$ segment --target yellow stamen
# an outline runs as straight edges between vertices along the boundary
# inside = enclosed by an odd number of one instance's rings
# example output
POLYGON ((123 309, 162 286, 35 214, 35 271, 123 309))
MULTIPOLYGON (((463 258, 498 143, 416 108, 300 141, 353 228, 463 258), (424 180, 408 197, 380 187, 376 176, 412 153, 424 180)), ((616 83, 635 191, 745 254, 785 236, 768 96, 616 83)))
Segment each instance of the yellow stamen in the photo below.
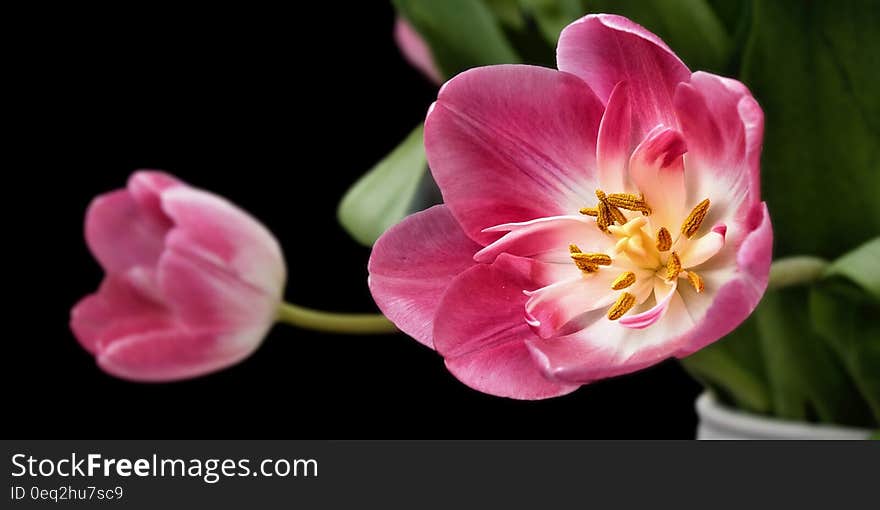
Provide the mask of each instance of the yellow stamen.
POLYGON ((667 262, 667 268, 666 279, 671 280, 675 279, 680 273, 682 268, 679 256, 673 251, 670 256, 667 262))
POLYGON ((569 249, 575 264, 581 271, 588 273, 592 273, 598 271, 598 264, 583 259, 575 258, 574 255, 583 254, 578 246, 574 244, 570 244, 569 249))
POLYGON ((696 291, 697 293, 701 293, 704 289, 704 282, 702 278, 696 272, 692 271, 686 271, 687 278, 696 291))
POLYGON ((605 202, 600 202, 598 206, 597 223, 598 228, 604 232, 608 233, 608 226, 613 224, 613 218, 611 217, 611 213, 608 206, 605 202))
POLYGON ((656 246, 659 251, 663 252, 667 251, 671 248, 672 244, 672 238, 670 232, 664 227, 660 227, 657 233, 656 246))
POLYGON ((585 215, 594 217, 598 216, 599 212, 598 208, 586 207, 585 208, 581 208, 579 211, 580 213, 585 215))
POLYGON ((612 290, 621 290, 628 287, 634 283, 636 279, 634 272, 624 272, 616 278, 612 284, 612 290))
POLYGON ((709 198, 707 198, 700 202, 691 212, 686 219, 681 228, 681 233, 690 238, 696 233, 707 214, 710 204, 709 198))
POLYGON ((572 253, 571 258, 577 261, 579 260, 588 262, 592 264, 603 265, 611 265, 611 259, 609 255, 600 253, 582 253, 572 253))
POLYGON ((607 202, 612 206, 628 210, 641 212, 645 215, 651 214, 651 209, 645 201, 643 195, 635 196, 637 195, 622 193, 614 193, 607 196, 607 202))
POLYGON ((621 211, 616 207, 612 205, 608 205, 608 208, 611 213, 612 218, 617 222, 622 225, 626 223, 627 219, 621 211))
POLYGON ((607 316, 609 320, 616 320, 623 316, 627 312, 635 305, 635 298, 631 293, 623 292, 619 297, 615 303, 609 310, 607 316))

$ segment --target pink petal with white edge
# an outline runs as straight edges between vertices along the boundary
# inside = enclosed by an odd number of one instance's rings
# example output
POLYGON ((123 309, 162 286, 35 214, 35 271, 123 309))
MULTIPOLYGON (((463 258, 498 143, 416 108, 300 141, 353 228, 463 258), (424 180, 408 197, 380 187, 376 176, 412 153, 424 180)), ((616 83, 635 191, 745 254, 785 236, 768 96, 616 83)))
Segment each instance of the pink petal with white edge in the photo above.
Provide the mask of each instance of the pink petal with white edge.
POLYGON ((696 326, 686 337, 686 344, 674 354, 678 357, 685 357, 729 333, 752 313, 766 290, 772 255, 772 227, 766 205, 762 202, 754 205, 748 219, 748 234, 737 250, 736 259, 737 267, 732 279, 716 291, 710 306, 696 326))
MULTIPOLYGON (((738 81, 702 72, 695 72, 689 83, 679 85, 675 97, 676 112, 684 135, 688 142, 688 163, 686 178, 689 193, 688 204, 695 204, 708 197, 713 203, 706 221, 712 224, 724 222, 733 228, 743 220, 753 204, 760 200, 759 161, 763 131, 763 113, 746 87, 738 81)), ((734 228, 735 239, 740 237, 734 228)))
POLYGON ((672 99, 677 83, 689 81, 690 71, 659 37, 624 17, 605 14, 587 15, 569 25, 561 32, 557 48, 557 65, 560 70, 577 75, 587 83, 603 102, 607 103, 615 86, 625 80, 628 84, 632 113, 632 128, 636 138, 641 139, 659 123, 673 128, 677 126, 672 99))
POLYGON ((177 319, 189 329, 210 329, 218 331, 234 331, 259 327, 273 323, 280 298, 274 290, 269 293, 240 279, 237 274, 228 268, 202 256, 197 252, 188 252, 177 249, 171 249, 162 254, 157 271, 157 278, 164 302, 174 313, 177 319))
POLYGON ((633 152, 629 165, 629 176, 654 212, 650 218, 655 228, 665 227, 671 232, 675 232, 686 215, 685 208, 686 193, 683 156, 687 150, 686 143, 680 132, 672 129, 659 126, 652 130, 633 152))
POLYGON ((429 47, 421 36, 412 26, 408 21, 401 17, 396 18, 394 28, 394 38, 398 47, 408 63, 420 71, 433 82, 439 85, 443 80, 440 72, 436 65, 429 47))
POLYGON ((443 193, 444 201, 470 237, 484 245, 498 239, 498 234, 481 232, 486 228, 501 224, 575 213, 583 204, 584 198, 593 195, 596 182, 596 142, 603 106, 588 87, 575 76, 540 67, 520 65, 498 65, 467 70, 447 82, 439 92, 438 99, 429 112, 425 126, 425 146, 428 161, 434 177, 443 193))
MULTIPOLYGON (((672 293, 665 311, 655 323, 644 329, 631 329, 607 320, 598 320, 581 331, 564 337, 530 340, 528 344, 533 355, 547 376, 563 382, 584 384, 598 379, 629 373, 651 365, 671 356, 684 357, 728 334, 754 310, 766 287, 771 255, 772 232, 765 205, 757 203, 749 219, 749 235, 738 251, 736 272, 725 271, 727 281, 716 291, 708 290, 696 296, 686 285, 679 288, 679 292, 672 293), (691 293, 709 305, 702 310, 681 297, 682 293, 691 293)), ((636 310, 636 317, 645 310, 636 310)))
POLYGON ((541 261, 573 264, 570 255, 569 246, 576 243, 587 252, 605 252, 613 246, 612 239, 596 228, 595 219, 582 215, 541 218, 526 222, 498 225, 485 230, 485 232, 507 232, 504 236, 478 252, 474 258, 477 262, 490 263, 501 253, 507 253, 518 256, 534 258, 541 261))
POLYGON ((214 194, 186 186, 164 189, 160 196, 163 210, 174 222, 175 228, 166 241, 167 249, 193 253, 198 252, 202 259, 215 259, 218 265, 224 266, 236 274, 238 278, 260 289, 268 295, 281 298, 286 278, 286 269, 281 249, 273 235, 260 223, 249 214, 227 200, 214 194))
POLYGON ((567 336, 528 341, 528 345, 538 365, 549 378, 565 383, 584 384, 600 379, 630 373, 652 365, 673 355, 685 342, 682 336, 693 324, 678 293, 673 292, 665 311, 656 322, 646 329, 631 329, 609 320, 603 316, 582 330, 567 336))
POLYGON ((606 308, 616 301, 618 293, 611 288, 613 282, 620 272, 610 269, 603 269, 594 273, 576 276, 568 280, 555 283, 527 294, 529 298, 526 304, 526 313, 531 325, 539 336, 545 338, 553 336, 570 321, 587 312, 600 308, 606 308))
POLYGON ((384 233, 375 243, 369 262, 369 286, 375 301, 384 314, 400 329, 426 346, 433 347, 432 332, 435 313, 443 295, 454 278, 475 264, 472 257, 480 247, 465 234, 446 206, 439 205, 410 216, 384 233))
POLYGON ((656 305, 646 311, 632 315, 626 315, 618 320, 619 324, 625 327, 635 329, 643 329, 656 323, 661 319, 668 309, 673 298, 677 296, 677 279, 671 282, 664 282, 655 278, 654 291, 654 295, 657 301, 656 305))
POLYGON ((266 333, 268 327, 255 331, 240 331, 230 335, 207 331, 176 329, 149 331, 119 339, 97 355, 97 361, 103 370, 120 378, 141 382, 159 382, 185 379, 211 372, 233 365, 250 355, 260 343, 253 342, 252 338, 262 338, 266 333))
POLYGON ((438 309, 434 329, 435 348, 446 358, 446 365, 456 378, 472 388, 494 395, 520 399, 540 399, 566 394, 576 389, 576 385, 562 384, 547 380, 533 362, 524 342, 529 339, 537 338, 523 318, 523 308, 527 298, 521 291, 533 284, 528 278, 511 269, 509 264, 517 265, 515 258, 503 254, 493 265, 475 265, 455 279, 444 296, 438 309))

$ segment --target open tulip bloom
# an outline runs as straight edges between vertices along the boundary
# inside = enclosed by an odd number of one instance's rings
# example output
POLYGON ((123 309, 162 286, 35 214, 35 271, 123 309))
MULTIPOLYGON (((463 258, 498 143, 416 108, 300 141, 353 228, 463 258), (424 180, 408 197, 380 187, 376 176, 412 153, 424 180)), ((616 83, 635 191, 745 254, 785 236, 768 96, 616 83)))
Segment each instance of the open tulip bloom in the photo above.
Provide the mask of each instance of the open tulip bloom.
POLYGON ((658 37, 624 17, 592 14, 569 25, 558 38, 557 70, 523 65, 502 65, 470 69, 445 83, 425 122, 425 148, 431 171, 442 192, 444 204, 410 216, 384 234, 375 245, 369 266, 371 291, 379 307, 401 330, 440 353, 456 378, 479 391, 512 398, 537 399, 562 395, 594 380, 636 371, 670 357, 684 357, 729 333, 753 311, 766 288, 771 258, 772 232, 766 206, 760 199, 759 161, 763 132, 763 113, 744 84, 704 72, 692 73, 658 37))

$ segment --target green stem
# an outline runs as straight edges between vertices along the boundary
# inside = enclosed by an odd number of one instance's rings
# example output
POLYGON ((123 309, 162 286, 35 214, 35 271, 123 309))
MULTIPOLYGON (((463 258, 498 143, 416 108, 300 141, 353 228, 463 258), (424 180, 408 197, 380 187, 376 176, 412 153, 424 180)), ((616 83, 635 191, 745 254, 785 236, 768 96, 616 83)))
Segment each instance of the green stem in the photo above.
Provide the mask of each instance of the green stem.
POLYGON ((325 332, 347 334, 380 334, 398 332, 397 327, 381 314, 366 314, 334 313, 311 309, 284 302, 279 306, 277 320, 289 324, 302 328, 325 332))
POLYGON ((768 290, 778 289, 791 286, 811 283, 821 278, 829 263, 822 258, 810 256, 793 256, 775 260, 771 266, 768 286, 768 290))

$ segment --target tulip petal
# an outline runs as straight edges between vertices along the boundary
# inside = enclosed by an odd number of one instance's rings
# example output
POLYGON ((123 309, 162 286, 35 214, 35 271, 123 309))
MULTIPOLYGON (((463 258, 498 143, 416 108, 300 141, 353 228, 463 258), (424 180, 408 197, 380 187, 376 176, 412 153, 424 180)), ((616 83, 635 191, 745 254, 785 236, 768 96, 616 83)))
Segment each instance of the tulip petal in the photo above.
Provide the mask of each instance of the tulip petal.
POLYGON ((655 228, 665 227, 674 233, 686 215, 685 208, 686 195, 683 154, 687 151, 687 145, 680 132, 672 129, 659 126, 652 130, 633 152, 629 165, 629 176, 654 212, 650 218, 655 228))
POLYGON ((157 271, 157 279, 165 302, 181 322, 192 329, 207 328, 224 331, 245 329, 255 326, 273 323, 280 297, 272 294, 241 279, 236 272, 215 260, 204 257, 202 251, 186 251, 181 245, 167 249, 160 258, 157 271))
POLYGON ((197 376, 233 365, 250 355, 258 346, 268 327, 255 330, 241 330, 231 334, 220 334, 210 331, 191 330, 178 328, 133 334, 114 342, 97 355, 97 361, 103 370, 120 378, 142 382, 154 382, 180 380, 197 376))
POLYGON ((632 129, 636 139, 641 139, 659 123, 674 128, 677 124, 672 101, 677 83, 689 81, 690 72, 674 53, 654 34, 637 24, 621 16, 603 14, 589 15, 574 22, 564 29, 560 35, 557 50, 557 63, 559 70, 574 74, 583 79, 603 102, 607 104, 615 86, 622 81, 627 81, 632 111, 632 129))
POLYGON ((71 311, 70 326, 76 338, 87 351, 94 354, 118 335, 130 334, 137 331, 145 331, 167 326, 171 319, 166 307, 159 302, 151 298, 150 293, 140 289, 134 280, 124 273, 108 274, 102 282, 98 291, 85 297, 76 304, 71 311))
POLYGON ((497 239, 497 234, 481 232, 486 228, 505 223, 527 221, 537 218, 575 213, 594 192, 596 181, 596 140, 602 112, 602 104, 582 81, 571 75, 539 67, 519 65, 501 65, 472 69, 462 73, 446 83, 428 114, 425 127, 425 147, 430 168, 443 194, 444 201, 469 236, 484 245, 497 239))
POLYGON ((375 244, 369 262, 369 286, 375 301, 380 309, 400 329, 426 346, 433 347, 432 332, 435 313, 444 293, 454 278, 475 264, 472 256, 480 247, 466 235, 445 205, 438 205, 410 216, 384 233, 375 244))
POLYGON ((532 360, 523 342, 536 336, 524 320, 523 307, 527 298, 521 291, 532 283, 524 276, 506 267, 508 255, 503 255, 492 265, 479 264, 469 269, 454 280, 444 296, 437 312, 434 330, 434 346, 446 359, 446 366, 460 381, 477 390, 494 395, 520 399, 541 399, 568 393, 576 389, 575 385, 561 384, 545 379, 532 360))
POLYGON ((217 263, 230 269, 242 280, 260 289, 268 295, 280 298, 287 277, 282 253, 277 241, 265 227, 246 212, 225 199, 211 193, 185 186, 168 188, 161 193, 162 209, 174 220, 175 228, 166 241, 167 249, 190 252, 199 251, 202 259, 215 259, 217 263))
POLYGON ((687 241, 686 247, 680 254, 680 259, 682 267, 687 269, 700 265, 715 256, 725 246, 725 237, 726 227, 723 225, 717 225, 708 233, 696 239, 687 241))
POLYGON ((607 252, 613 245, 613 240, 598 229, 594 218, 580 215, 541 218, 531 221, 499 225, 484 230, 488 232, 507 232, 504 236, 476 253, 474 260, 483 263, 491 263, 501 253, 534 258, 541 261, 572 264, 569 248, 570 244, 576 244, 586 252, 607 252))
POLYGON ((127 189, 144 213, 155 219, 157 223, 170 227, 173 223, 162 209, 160 194, 168 188, 185 185, 172 175, 160 171, 146 170, 141 170, 132 174, 127 183, 127 189))
POLYGON ((90 250, 106 272, 124 272, 133 266, 154 266, 163 248, 163 239, 169 228, 167 222, 159 221, 153 216, 143 210, 128 190, 117 190, 96 197, 87 209, 85 224, 85 237, 90 250))
POLYGON ((603 269, 594 273, 576 276, 570 279, 558 282, 543 288, 527 293, 526 311, 530 324, 541 337, 545 338, 556 335, 558 331, 570 321, 585 313, 596 309, 608 307, 616 301, 618 293, 612 290, 612 283, 621 272, 611 269, 603 269))
POLYGON ((425 41, 406 19, 398 16, 395 21, 394 30, 394 38, 398 47, 408 63, 420 71, 433 82, 439 85, 443 80, 440 72, 435 63, 430 49, 425 41))
POLYGON ((603 316, 582 330, 566 336, 535 340, 530 340, 527 344, 540 368, 548 377, 561 382, 584 384, 600 379, 630 373, 654 364, 673 355, 686 341, 682 335, 694 325, 678 293, 672 291, 665 311, 655 323, 644 329, 634 329, 623 327, 615 321, 608 320, 603 316))
POLYGON ((772 227, 765 203, 756 203, 749 217, 748 233, 736 253, 736 267, 731 276, 729 268, 701 273, 708 286, 713 279, 719 280, 717 290, 710 299, 696 300, 692 290, 682 285, 687 300, 689 311, 696 317, 701 317, 696 326, 687 336, 687 343, 675 355, 680 358, 689 355, 730 332, 751 314, 763 295, 768 282, 772 251, 772 227), (704 309, 695 309, 700 303, 704 309), (719 277, 712 273, 722 273, 719 277), (726 281, 720 279, 726 277, 726 281))
POLYGON ((677 297, 677 279, 669 283, 661 281, 660 279, 655 279, 654 288, 654 296, 657 301, 656 305, 647 310, 637 314, 624 316, 618 320, 619 324, 625 327, 635 329, 643 329, 656 323, 661 319, 669 307, 673 298, 677 297))
POLYGON ((597 143, 597 162, 599 187, 604 190, 612 190, 612 192, 630 192, 635 191, 629 182, 627 170, 630 156, 635 146, 639 141, 634 139, 632 125, 632 111, 629 98, 629 87, 627 82, 621 81, 613 89, 608 100, 606 109, 601 121, 599 131, 597 143))
POLYGON ((745 86, 737 81, 702 72, 695 72, 688 83, 679 84, 675 97, 676 112, 684 135, 688 142, 688 168, 685 175, 689 193, 688 202, 695 204, 705 198, 710 198, 712 207, 706 221, 712 224, 720 222, 740 222, 760 196, 759 160, 763 130, 763 113, 745 86))

